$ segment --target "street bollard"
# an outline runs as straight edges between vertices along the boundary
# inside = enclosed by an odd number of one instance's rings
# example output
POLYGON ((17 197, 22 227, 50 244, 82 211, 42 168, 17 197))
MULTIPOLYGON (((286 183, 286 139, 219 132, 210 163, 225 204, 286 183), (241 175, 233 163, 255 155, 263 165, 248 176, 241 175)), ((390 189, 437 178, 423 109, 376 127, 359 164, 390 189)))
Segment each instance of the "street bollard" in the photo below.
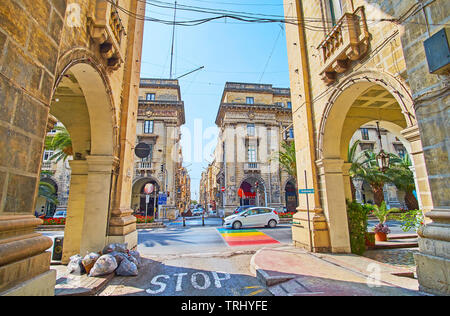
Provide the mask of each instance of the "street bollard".
POLYGON ((204 212, 202 215, 202 226, 205 226, 204 219, 204 212))
POLYGON ((183 217, 183 227, 185 227, 186 226, 185 217, 184 215, 183 217))

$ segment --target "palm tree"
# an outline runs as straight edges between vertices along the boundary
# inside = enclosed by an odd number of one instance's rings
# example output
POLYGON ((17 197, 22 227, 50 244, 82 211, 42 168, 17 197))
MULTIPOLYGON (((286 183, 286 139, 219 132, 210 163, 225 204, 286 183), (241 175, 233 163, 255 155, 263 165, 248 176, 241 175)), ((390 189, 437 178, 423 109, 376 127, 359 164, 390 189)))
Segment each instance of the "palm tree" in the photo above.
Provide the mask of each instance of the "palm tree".
POLYGON ((385 183, 391 182, 388 172, 383 172, 379 167, 377 163, 376 154, 369 150, 367 150, 362 153, 362 155, 365 159, 361 164, 357 171, 356 170, 356 175, 364 179, 370 186, 374 194, 374 203, 379 206, 381 206, 381 203, 384 202, 384 195, 383 188, 385 183))
POLYGON ((39 183, 38 192, 38 197, 43 197, 47 202, 52 203, 56 205, 58 202, 56 195, 56 190, 54 186, 49 183, 44 181, 40 181, 39 183))
POLYGON ((390 168, 388 172, 393 184, 397 187, 398 190, 405 192, 404 201, 409 210, 415 210, 419 209, 418 201, 417 200, 413 193, 415 189, 414 175, 411 169, 412 163, 409 155, 405 155, 403 158, 393 154, 390 154, 390 160, 391 164, 390 168))
POLYGON ((58 162, 61 160, 66 161, 69 156, 73 156, 73 150, 71 138, 69 133, 64 126, 56 126, 56 134, 51 136, 47 136, 45 142, 45 148, 49 150, 53 150, 56 152, 48 159, 58 162))
POLYGON ((360 142, 360 140, 356 140, 352 145, 349 145, 347 156, 347 162, 352 164, 349 170, 350 182, 352 195, 352 199, 355 200, 356 198, 356 190, 352 180, 358 174, 358 170, 362 167, 359 161, 361 157, 361 155, 356 156, 357 149, 360 142))
POLYGON ((283 150, 276 153, 276 156, 281 166, 282 170, 286 171, 288 175, 295 179, 296 183, 297 181, 297 172, 296 155, 295 144, 292 140, 292 142, 283 142, 281 145, 283 150))

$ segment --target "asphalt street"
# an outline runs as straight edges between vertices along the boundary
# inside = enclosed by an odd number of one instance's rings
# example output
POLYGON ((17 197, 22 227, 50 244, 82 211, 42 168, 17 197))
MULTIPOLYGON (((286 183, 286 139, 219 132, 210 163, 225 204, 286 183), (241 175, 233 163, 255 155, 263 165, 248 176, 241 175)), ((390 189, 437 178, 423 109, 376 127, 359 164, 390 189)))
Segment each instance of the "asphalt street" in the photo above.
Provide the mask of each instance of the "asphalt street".
POLYGON ((138 250, 144 259, 144 263, 139 270, 139 277, 117 277, 99 294, 104 296, 127 295, 158 296, 264 296, 271 295, 255 276, 250 273, 250 261, 253 254, 259 249, 267 246, 274 247, 291 243, 291 225, 280 225, 273 229, 261 228, 242 230, 238 231, 240 240, 250 240, 249 245, 239 246, 230 246, 227 240, 234 237, 227 231, 222 230, 221 219, 207 218, 203 227, 201 218, 186 220, 186 226, 177 222, 168 223, 167 228, 139 230, 138 241, 138 250), (272 240, 271 244, 252 244, 255 237, 265 236, 265 240, 272 240))

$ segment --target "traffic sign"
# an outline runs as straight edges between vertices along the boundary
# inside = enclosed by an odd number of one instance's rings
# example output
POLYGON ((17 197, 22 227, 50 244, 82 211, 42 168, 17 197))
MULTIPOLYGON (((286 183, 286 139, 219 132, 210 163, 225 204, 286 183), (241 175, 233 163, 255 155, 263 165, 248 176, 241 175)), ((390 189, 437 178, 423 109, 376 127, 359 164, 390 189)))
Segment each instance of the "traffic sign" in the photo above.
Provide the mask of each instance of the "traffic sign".
POLYGON ((149 156, 151 150, 150 145, 141 142, 137 145, 136 145, 135 149, 135 153, 137 157, 141 158, 145 158, 149 156))
POLYGON ((314 189, 300 189, 299 192, 299 194, 313 194, 315 193, 314 189))
POLYGON ((151 183, 147 183, 144 188, 144 192, 147 194, 153 193, 154 189, 154 185, 151 183))
POLYGON ((158 197, 158 205, 167 205, 167 195, 163 193, 160 193, 158 197))
POLYGON ((225 192, 225 187, 221 187, 221 191, 224 192, 225 192))

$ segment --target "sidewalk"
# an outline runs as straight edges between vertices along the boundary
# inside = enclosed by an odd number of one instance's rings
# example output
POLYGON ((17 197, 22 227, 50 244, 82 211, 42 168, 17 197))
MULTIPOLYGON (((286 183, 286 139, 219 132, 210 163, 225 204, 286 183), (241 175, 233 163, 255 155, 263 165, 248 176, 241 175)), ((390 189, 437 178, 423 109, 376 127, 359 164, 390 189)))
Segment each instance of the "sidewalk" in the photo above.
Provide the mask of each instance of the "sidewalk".
POLYGON ((105 276, 99 277, 89 277, 85 274, 81 275, 77 275, 68 273, 66 265, 52 265, 50 269, 56 270, 57 274, 56 279, 55 296, 92 296, 104 288, 114 277, 114 273, 105 276))
POLYGON ((276 248, 264 248, 258 251, 252 258, 250 265, 251 270, 268 288, 270 292, 276 296, 383 296, 426 295, 418 290, 418 283, 416 279, 404 276, 412 274, 410 270, 386 264, 364 257, 348 254, 324 254, 310 253, 304 250, 290 246, 276 248))

